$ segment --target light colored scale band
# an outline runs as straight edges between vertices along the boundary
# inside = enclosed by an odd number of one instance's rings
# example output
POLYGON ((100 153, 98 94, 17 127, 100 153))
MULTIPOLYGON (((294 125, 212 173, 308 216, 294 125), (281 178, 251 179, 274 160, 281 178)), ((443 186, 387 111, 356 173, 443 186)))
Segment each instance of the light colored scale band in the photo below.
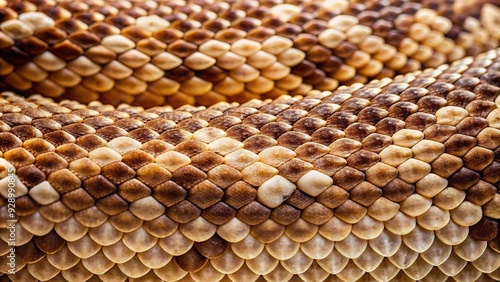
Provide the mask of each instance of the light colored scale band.
MULTIPOLYGON (((500 198, 498 191, 500 164, 500 53, 499 49, 432 69, 340 88, 335 91, 313 91, 306 97, 283 96, 274 100, 255 100, 239 105, 222 102, 209 107, 184 106, 174 110, 170 107, 144 108, 124 105, 115 108, 96 101, 86 105, 67 100, 56 103, 39 95, 24 98, 5 91, 0 100, 0 212, 2 225, 6 222, 9 179, 14 179, 17 220, 16 229, 16 274, 8 274, 6 243, 0 244, 0 278, 13 281, 124 281, 128 278, 143 281, 440 281, 494 281, 500 279, 500 237, 498 233, 500 198)), ((8 229, 1 228, 0 239, 8 243, 8 229)))

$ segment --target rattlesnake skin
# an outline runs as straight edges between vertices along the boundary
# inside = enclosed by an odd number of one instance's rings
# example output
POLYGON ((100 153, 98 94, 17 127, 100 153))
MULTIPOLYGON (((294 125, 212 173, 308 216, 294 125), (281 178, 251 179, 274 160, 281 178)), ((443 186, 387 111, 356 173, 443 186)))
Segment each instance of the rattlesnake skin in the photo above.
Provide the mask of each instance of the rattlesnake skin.
POLYGON ((500 9, 497 1, 222 1, 4 1, 0 2, 0 143, 0 281, 452 281, 500 281, 500 9), (15 202, 15 217, 10 217, 9 203, 15 202), (8 265, 14 249, 15 267, 8 265))

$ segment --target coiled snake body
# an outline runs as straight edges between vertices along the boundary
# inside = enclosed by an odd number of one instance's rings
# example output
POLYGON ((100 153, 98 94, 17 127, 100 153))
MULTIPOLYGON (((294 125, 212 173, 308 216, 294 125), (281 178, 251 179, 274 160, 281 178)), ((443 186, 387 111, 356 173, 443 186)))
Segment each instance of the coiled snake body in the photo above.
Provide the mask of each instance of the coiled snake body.
POLYGON ((499 3, 494 1, 239 1, 66 1, 58 0, 0 1, 0 91, 0 157, 0 281, 328 281, 500 281, 500 62, 499 3))

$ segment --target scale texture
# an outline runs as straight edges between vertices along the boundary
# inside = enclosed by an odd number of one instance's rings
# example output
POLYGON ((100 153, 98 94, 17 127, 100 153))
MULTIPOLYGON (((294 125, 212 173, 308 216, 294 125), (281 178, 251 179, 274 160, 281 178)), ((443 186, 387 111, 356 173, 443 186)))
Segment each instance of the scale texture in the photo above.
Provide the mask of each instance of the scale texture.
POLYGON ((0 88, 0 171, 0 281, 329 281, 500 281, 500 57, 497 6, 486 1, 422 1, 351 2, 341 1, 233 1, 229 2, 193 1, 49 1, 21 2, 0 0, 0 88), (8 200, 15 196, 16 227, 15 234, 16 274, 8 274, 8 200), (113 77, 122 66, 130 70, 125 78, 113 77), (253 57, 258 63, 273 62, 264 68, 251 65, 253 57), (7 194, 11 180, 15 180, 15 195, 7 194), (164 69, 163 62, 179 63, 164 69), (264 91, 267 80, 273 89, 264 91))

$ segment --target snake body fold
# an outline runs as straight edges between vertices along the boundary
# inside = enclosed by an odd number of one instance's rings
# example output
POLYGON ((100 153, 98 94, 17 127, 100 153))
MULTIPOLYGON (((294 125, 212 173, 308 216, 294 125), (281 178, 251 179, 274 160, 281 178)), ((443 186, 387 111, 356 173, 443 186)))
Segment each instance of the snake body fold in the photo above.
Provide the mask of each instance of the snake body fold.
POLYGON ((15 274, 9 273, 10 230, 0 229, 0 281, 346 281, 500 281, 500 57, 497 3, 457 1, 415 3, 411 1, 176 1, 0 1, 0 91, 0 159, 0 223, 7 227, 9 198, 15 198, 15 274), (15 183, 15 195, 9 195, 9 183, 15 183))

